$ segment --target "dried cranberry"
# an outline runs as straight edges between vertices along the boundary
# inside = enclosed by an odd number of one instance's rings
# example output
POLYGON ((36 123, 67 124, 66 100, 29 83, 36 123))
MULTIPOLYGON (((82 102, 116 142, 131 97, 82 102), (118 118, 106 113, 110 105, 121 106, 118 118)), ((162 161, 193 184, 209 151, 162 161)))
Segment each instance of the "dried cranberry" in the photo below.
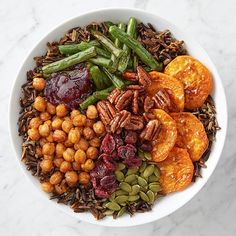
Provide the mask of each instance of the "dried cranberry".
POLYGON ((111 171, 115 171, 115 169, 116 169, 118 165, 112 157, 108 156, 104 156, 103 159, 105 167, 106 169, 107 167, 107 170, 111 171))
POLYGON ((118 149, 118 156, 123 159, 126 159, 128 157, 134 157, 136 152, 137 152, 137 149, 132 145, 130 144, 128 144, 124 146, 120 146, 118 149))
POLYGON ((140 167, 142 163, 141 159, 138 157, 128 157, 130 158, 126 158, 124 161, 124 164, 129 168, 133 168, 140 167))
POLYGON ((120 135, 115 134, 114 137, 113 135, 116 144, 116 148, 118 148, 118 147, 123 145, 124 143, 120 135))
POLYGON ((107 133, 103 140, 100 148, 100 151, 106 153, 106 154, 110 154, 115 150, 116 144, 114 139, 112 135, 108 134, 107 133))
POLYGON ((140 149, 144 151, 151 152, 153 148, 151 142, 145 142, 141 144, 140 149))
POLYGON ((110 194, 109 193, 105 191, 100 188, 96 188, 95 191, 95 193, 98 197, 105 198, 109 197, 110 194))
POLYGON ((111 192, 112 189, 117 187, 117 181, 115 175, 110 175, 112 176, 106 176, 101 179, 100 184, 102 189, 108 192, 111 192))
POLYGON ((125 133, 125 143, 128 144, 132 144, 134 145, 137 141, 138 137, 136 132, 134 131, 130 131, 132 130, 128 131, 128 129, 125 133))

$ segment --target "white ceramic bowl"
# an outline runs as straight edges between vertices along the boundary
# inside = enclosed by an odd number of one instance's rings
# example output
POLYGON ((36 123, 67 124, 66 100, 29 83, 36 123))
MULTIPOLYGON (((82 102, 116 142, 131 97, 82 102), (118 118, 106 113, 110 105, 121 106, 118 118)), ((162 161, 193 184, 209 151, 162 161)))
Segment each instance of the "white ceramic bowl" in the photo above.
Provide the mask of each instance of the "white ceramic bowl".
POLYGON ((226 134, 227 120, 227 109, 224 91, 221 80, 216 69, 211 60, 203 48, 193 39, 187 35, 173 24, 162 18, 144 11, 129 9, 102 9, 77 16, 64 22, 55 28, 38 42, 26 58, 21 67, 15 79, 11 94, 9 113, 9 121, 11 138, 18 162, 28 178, 38 190, 39 194, 42 194, 43 198, 47 200, 48 204, 53 204, 58 208, 72 216, 80 220, 100 225, 109 226, 131 226, 138 225, 154 221, 166 216, 172 213, 188 202, 206 183, 214 170, 219 159, 222 151, 226 134), (77 26, 84 26, 93 21, 99 22, 109 20, 115 22, 127 22, 132 15, 140 21, 146 23, 151 22, 157 30, 170 29, 174 36, 178 39, 184 40, 188 51, 190 55, 198 59, 207 66, 213 75, 214 81, 214 86, 213 97, 216 103, 217 117, 221 130, 217 132, 216 141, 213 145, 209 160, 207 162, 207 168, 202 170, 202 174, 203 178, 198 178, 197 181, 185 190, 180 192, 171 194, 157 201, 151 212, 137 214, 133 217, 125 216, 114 220, 110 217, 106 217, 104 220, 96 221, 90 213, 81 213, 83 214, 74 213, 69 207, 62 204, 58 204, 54 201, 50 201, 47 194, 43 193, 40 188, 38 180, 27 171, 24 165, 20 160, 21 154, 21 147, 22 139, 18 135, 17 121, 19 116, 20 106, 18 105, 21 94, 21 86, 26 80, 26 72, 35 67, 34 56, 43 55, 46 51, 46 42, 55 41, 62 37, 67 30, 77 26))

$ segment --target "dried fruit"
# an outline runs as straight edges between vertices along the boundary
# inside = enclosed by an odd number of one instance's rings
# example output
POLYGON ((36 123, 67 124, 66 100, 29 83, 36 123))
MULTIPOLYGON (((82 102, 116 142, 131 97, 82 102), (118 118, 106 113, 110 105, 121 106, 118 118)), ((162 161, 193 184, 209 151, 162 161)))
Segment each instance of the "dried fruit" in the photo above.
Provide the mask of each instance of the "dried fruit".
POLYGON ((100 148, 100 151, 105 153, 110 154, 115 150, 116 144, 116 143, 112 135, 108 134, 107 133, 103 140, 100 148))

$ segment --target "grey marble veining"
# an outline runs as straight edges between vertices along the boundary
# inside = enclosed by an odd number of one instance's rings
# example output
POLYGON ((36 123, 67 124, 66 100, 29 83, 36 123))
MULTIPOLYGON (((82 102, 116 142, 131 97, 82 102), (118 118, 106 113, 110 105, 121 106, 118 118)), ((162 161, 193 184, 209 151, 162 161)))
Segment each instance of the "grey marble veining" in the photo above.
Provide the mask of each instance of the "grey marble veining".
POLYGON ((25 235, 48 235, 52 236, 67 235, 73 236, 78 235, 108 235, 112 236, 121 235, 146 235, 193 236, 198 235, 207 236, 236 235, 236 226, 235 222, 236 210, 236 157, 236 137, 235 133, 236 129, 236 84, 235 80, 236 66, 235 60, 236 54, 236 30, 235 26, 236 18, 236 6, 234 0, 180 0, 176 1, 172 0, 121 0, 117 1, 105 0, 94 1, 70 0, 53 0, 49 1, 39 0, 1 0, 0 15, 0 43, 1 47, 0 54, 0 73, 1 77, 0 96, 0 108, 1 113, 0 126, 0 235, 25 235), (23 59, 36 42, 55 25, 72 16, 89 10, 104 7, 116 7, 134 7, 151 11, 172 21, 194 36, 207 51, 215 64, 222 78, 228 100, 229 118, 229 126, 226 144, 220 161, 214 173, 207 184, 196 197, 175 213, 157 222, 133 228, 125 228, 119 229, 100 227, 77 221, 44 202, 20 171, 9 143, 10 143, 7 125, 7 116, 8 102, 11 86, 17 71, 23 59))

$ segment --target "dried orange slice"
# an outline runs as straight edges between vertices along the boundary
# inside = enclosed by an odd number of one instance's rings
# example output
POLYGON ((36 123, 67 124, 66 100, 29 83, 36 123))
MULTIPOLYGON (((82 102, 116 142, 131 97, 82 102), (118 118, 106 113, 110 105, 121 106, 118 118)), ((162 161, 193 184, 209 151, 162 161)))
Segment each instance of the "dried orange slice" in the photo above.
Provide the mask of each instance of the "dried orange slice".
POLYGON ((176 122, 178 133, 177 139, 176 142, 176 146, 187 149, 189 153, 192 160, 193 161, 198 161, 201 157, 207 148, 209 142, 203 124, 192 114, 188 112, 182 112, 178 113, 172 113, 171 115, 172 117, 176 122))
POLYGON ((147 87, 147 93, 152 96, 154 96, 157 92, 158 91, 162 89, 166 89, 170 96, 171 101, 175 104, 174 105, 170 111, 174 112, 179 111, 183 111, 184 107, 184 90, 183 83, 177 79, 171 76, 155 71, 153 71, 149 73, 152 81, 151 85, 147 87))
POLYGON ((192 162, 186 149, 185 149, 174 147, 171 151, 168 156, 164 161, 157 163, 158 168, 159 167, 161 175, 160 176, 160 182, 162 190, 162 193, 167 194, 172 192, 176 192, 184 189, 190 185, 191 183, 194 171, 194 167, 192 162))
POLYGON ((168 155, 170 151, 174 146, 177 138, 177 129, 176 124, 173 118, 164 111, 160 109, 155 109, 154 108, 153 113, 160 122, 161 124, 161 130, 159 135, 157 139, 154 141, 153 146, 152 157, 153 161, 159 162, 164 160, 168 155))
POLYGON ((173 76, 183 82, 184 86, 185 96, 185 108, 190 109, 194 109, 202 106, 204 102, 212 90, 213 85, 211 73, 209 71, 201 62, 194 58, 190 56, 178 56, 166 66, 165 71, 166 74, 173 76))

